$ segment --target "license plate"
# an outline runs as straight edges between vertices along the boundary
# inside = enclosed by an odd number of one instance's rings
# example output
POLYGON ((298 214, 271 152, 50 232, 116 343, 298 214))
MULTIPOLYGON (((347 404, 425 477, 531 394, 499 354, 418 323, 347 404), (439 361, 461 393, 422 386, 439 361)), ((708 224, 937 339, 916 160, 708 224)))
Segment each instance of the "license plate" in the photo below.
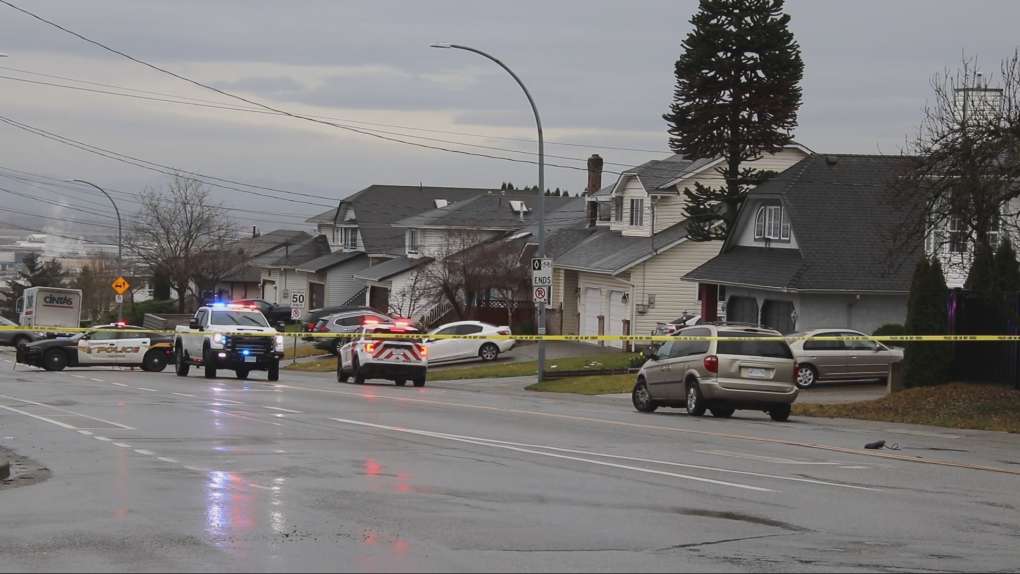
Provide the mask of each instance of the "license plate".
POLYGON ((245 358, 245 362, 248 363, 253 363, 257 361, 257 358, 254 356, 246 356, 245 358))
POLYGON ((754 378, 766 378, 766 373, 765 369, 759 368, 748 368, 748 376, 754 378))

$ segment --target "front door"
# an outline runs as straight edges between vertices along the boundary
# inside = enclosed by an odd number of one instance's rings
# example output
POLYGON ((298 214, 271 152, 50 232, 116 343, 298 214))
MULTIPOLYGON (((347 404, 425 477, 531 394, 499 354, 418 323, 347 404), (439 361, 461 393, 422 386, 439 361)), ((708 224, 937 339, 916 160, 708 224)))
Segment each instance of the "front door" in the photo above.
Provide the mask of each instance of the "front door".
POLYGON ((389 307, 389 290, 385 288, 377 286, 371 286, 369 296, 369 306, 377 311, 384 313, 388 311, 389 307))
MULTIPOLYGON (((462 359, 477 357, 481 342, 477 340, 469 339, 451 339, 453 358, 462 359)), ((479 325, 467 324, 469 325, 459 325, 456 329, 456 334, 461 335, 476 335, 482 332, 483 328, 479 325)))
POLYGON ((645 370, 645 378, 650 396, 654 399, 663 399, 667 398, 667 391, 666 386, 669 381, 667 364, 673 345, 677 342, 671 340, 663 343, 656 351, 656 365, 652 366, 646 363, 645 370))
MULTIPOLYGON (((427 345, 428 351, 428 362, 439 362, 447 360, 452 360, 456 350, 453 345, 458 341, 455 339, 431 339, 427 345)), ((451 335, 456 334, 456 326, 442 327, 429 335, 451 335)))
POLYGON ((308 309, 317 309, 325 307, 325 285, 321 283, 309 282, 309 296, 308 309))
POLYGON ((585 289, 583 300, 583 311, 582 318, 581 335, 598 335, 598 317, 601 313, 601 294, 598 288, 589 287, 585 289))
MULTIPOLYGON (((804 355, 800 360, 814 365, 817 370, 820 379, 836 378, 847 374, 847 352, 842 341, 824 341, 809 339, 803 342, 804 355)), ((838 337, 843 335, 837 332, 818 333, 816 337, 838 337)))
MULTIPOLYGON (((623 300, 623 291, 610 291, 609 296, 609 308, 608 316, 606 320, 606 335, 623 335, 623 322, 627 317, 627 307, 623 300)), ((623 341, 618 340, 614 341, 606 341, 606 346, 621 348, 623 347, 623 341)))
POLYGON ((87 339, 84 338, 78 342, 79 347, 84 347, 78 354, 80 364, 86 365, 105 364, 113 364, 117 363, 114 357, 119 341, 117 339, 118 333, 110 331, 103 331, 89 334, 87 339))

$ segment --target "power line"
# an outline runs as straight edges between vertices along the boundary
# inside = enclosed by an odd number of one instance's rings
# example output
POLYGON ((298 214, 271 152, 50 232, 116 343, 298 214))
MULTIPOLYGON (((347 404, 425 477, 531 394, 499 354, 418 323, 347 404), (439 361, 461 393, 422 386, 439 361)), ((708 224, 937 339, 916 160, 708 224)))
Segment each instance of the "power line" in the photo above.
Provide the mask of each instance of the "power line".
POLYGON ((116 246, 118 243, 110 243, 88 240, 81 237, 75 237, 38 229, 23 226, 8 222, 1 222, 4 226, 40 234, 51 235, 63 238, 97 245, 116 246))
MULTIPOLYGON (((4 4, 31 17, 91 44, 144 66, 175 78, 240 101, 290 117, 370 136, 375 138, 411 146, 458 154, 520 163, 537 164, 536 161, 497 156, 407 141, 357 128, 294 113, 267 105, 208 85, 139 59, 94 40, 88 38, 80 34, 17 6, 6 0, 0 0, 4 4)), ((586 167, 569 166, 545 163, 549 167, 586 171, 586 167)), ((610 170, 608 173, 619 174, 610 170)))
MULTIPOLYGON (((332 120, 348 123, 442 134, 469 137, 537 144, 536 140, 520 138, 432 129, 375 122, 370 122, 325 116, 308 114, 309 117, 332 120)), ((57 79, 91 85, 160 96, 170 97, 197 102, 219 105, 224 105, 216 101, 168 94, 70 78, 8 67, 0 66, 1 69, 42 77, 57 79)), ((671 153, 667 150, 656 150, 584 144, 568 142, 544 141, 545 145, 553 145, 608 150, 658 154, 671 153)), ((267 113, 251 107, 238 106, 237 109, 267 113)), ((627 167, 631 166, 624 164, 612 164, 627 167)), ((69 86, 61 87, 74 88, 69 86)))

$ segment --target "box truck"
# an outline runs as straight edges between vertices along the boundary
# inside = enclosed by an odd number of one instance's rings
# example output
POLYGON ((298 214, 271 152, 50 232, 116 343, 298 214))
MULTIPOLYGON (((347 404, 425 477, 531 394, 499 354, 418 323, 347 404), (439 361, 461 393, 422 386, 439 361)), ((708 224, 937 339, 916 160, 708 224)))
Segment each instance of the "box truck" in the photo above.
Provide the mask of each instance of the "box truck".
POLYGON ((82 294, 81 290, 49 287, 31 287, 25 289, 23 296, 17 300, 17 310, 19 314, 19 324, 24 327, 29 327, 40 330, 53 327, 74 328, 80 327, 82 294))

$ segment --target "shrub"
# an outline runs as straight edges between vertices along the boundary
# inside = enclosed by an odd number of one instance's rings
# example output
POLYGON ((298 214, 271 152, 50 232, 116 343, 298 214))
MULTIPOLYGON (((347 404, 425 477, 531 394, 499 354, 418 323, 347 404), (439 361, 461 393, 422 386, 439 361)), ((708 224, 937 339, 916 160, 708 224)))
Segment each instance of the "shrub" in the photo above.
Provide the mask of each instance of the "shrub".
MULTIPOLYGON (((948 320, 946 306, 948 291, 940 262, 929 263, 925 258, 917 263, 913 276, 905 328, 905 335, 945 335, 948 330, 948 320)), ((950 355, 948 342, 906 342, 902 372, 904 384, 908 387, 931 386, 947 383, 949 379, 950 355)))
POLYGON ((872 336, 903 336, 905 333, 904 325, 896 323, 885 323, 878 328, 873 332, 872 336))
POLYGON ((647 357, 640 353, 630 356, 628 364, 629 368, 639 368, 643 366, 648 359, 647 357))
POLYGON ((529 318, 512 327, 512 331, 514 334, 525 335, 536 335, 537 333, 536 321, 529 318))

